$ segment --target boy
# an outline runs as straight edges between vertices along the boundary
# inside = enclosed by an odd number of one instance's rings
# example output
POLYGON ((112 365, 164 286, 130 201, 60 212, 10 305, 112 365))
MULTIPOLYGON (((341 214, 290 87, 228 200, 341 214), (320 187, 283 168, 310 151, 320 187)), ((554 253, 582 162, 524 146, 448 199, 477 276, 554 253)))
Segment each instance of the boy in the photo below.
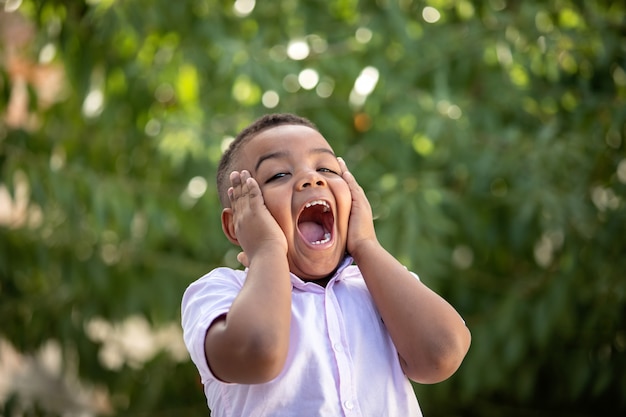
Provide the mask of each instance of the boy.
POLYGON ((222 206, 222 230, 229 240, 243 249, 237 259, 246 267, 245 271, 219 267, 189 286, 182 299, 182 318, 185 342, 200 373, 212 416, 379 416, 396 417, 422 416, 409 379, 421 383, 435 383, 446 379, 456 371, 470 346, 470 334, 459 314, 388 253, 377 241, 369 201, 341 158, 337 158, 329 144, 310 121, 288 113, 263 116, 240 133, 222 157, 216 178, 222 206))

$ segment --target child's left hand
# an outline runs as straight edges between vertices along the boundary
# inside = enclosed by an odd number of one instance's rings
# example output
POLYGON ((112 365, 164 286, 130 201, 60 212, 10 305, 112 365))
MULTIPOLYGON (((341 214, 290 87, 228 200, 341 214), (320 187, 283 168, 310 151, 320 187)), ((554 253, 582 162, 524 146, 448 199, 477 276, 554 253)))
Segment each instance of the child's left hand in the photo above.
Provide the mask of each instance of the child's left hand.
POLYGON ((355 178, 349 171, 343 159, 339 157, 338 160, 342 172, 342 176, 348 185, 351 193, 352 201, 352 206, 350 215, 348 228, 347 247, 348 252, 356 259, 361 248, 372 243, 378 244, 373 221, 373 217, 371 207, 363 189, 357 182, 355 178))

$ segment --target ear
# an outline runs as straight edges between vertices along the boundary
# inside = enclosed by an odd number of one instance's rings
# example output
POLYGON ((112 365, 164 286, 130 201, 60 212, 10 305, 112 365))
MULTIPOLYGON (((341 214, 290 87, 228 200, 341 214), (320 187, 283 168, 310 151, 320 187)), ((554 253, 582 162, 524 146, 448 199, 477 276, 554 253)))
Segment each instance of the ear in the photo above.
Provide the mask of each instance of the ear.
POLYGON ((222 229, 225 235, 230 242, 240 247, 240 245, 236 236, 235 231, 232 208, 224 208, 221 214, 221 219, 222 229))

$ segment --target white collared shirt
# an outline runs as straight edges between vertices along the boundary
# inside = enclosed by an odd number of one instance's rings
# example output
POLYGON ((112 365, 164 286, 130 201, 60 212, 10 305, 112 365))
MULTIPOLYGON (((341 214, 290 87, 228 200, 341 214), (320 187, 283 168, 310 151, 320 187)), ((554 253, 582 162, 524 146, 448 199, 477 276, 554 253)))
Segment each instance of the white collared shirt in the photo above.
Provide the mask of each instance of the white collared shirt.
POLYGON ((211 372, 207 364, 204 351, 204 337, 211 322, 227 312, 245 281, 246 271, 218 268, 191 284, 184 293, 182 304, 182 321, 185 343, 200 374, 211 415, 215 417, 247 416, 252 417, 269 416, 273 417, 356 416, 418 417, 422 415, 411 384, 401 369, 397 352, 366 287, 358 267, 348 257, 325 288, 311 282, 305 282, 292 274, 292 315, 289 351, 285 367, 278 377, 268 383, 251 385, 225 383, 218 380, 211 372))

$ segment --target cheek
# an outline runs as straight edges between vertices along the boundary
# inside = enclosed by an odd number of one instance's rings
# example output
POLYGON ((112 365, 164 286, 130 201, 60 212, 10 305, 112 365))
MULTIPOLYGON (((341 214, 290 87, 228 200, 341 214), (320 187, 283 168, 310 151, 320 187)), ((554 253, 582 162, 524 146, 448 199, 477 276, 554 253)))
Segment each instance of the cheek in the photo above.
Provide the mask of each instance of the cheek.
POLYGON ((271 201, 273 203, 266 203, 266 207, 272 216, 276 221, 284 232, 288 231, 293 227, 292 223, 291 208, 290 202, 284 199, 284 193, 282 193, 283 198, 282 199, 277 195, 268 195, 267 201, 271 201))
POLYGON ((340 214, 344 219, 348 219, 351 209, 352 203, 352 199, 350 191, 348 186, 344 183, 339 186, 336 190, 336 201, 338 206, 340 210, 340 214))

